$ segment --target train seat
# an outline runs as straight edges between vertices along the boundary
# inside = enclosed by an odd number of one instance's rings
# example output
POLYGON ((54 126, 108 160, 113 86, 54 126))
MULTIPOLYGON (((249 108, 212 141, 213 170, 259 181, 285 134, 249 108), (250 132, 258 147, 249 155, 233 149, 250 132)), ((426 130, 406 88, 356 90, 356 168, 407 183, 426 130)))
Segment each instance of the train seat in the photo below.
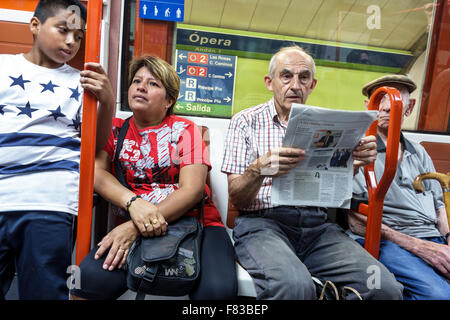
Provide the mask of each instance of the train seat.
POLYGON ((440 142, 423 141, 419 143, 425 148, 425 149, 429 155, 432 159, 436 172, 450 172, 450 143, 440 142))
MULTIPOLYGON (((204 140, 212 141, 209 143, 210 159, 212 168, 209 174, 210 179, 209 184, 211 191, 211 198, 219 211, 221 215, 222 221, 226 227, 232 241, 232 229, 227 223, 231 216, 229 212, 228 195, 228 184, 226 174, 222 173, 221 169, 223 157, 223 152, 226 134, 230 120, 228 119, 203 118, 199 117, 186 117, 194 122, 200 127, 204 126, 208 128, 209 137, 204 136, 204 140)), ((236 268, 238 283, 238 297, 255 298, 256 292, 252 278, 244 268, 236 261, 236 268)))

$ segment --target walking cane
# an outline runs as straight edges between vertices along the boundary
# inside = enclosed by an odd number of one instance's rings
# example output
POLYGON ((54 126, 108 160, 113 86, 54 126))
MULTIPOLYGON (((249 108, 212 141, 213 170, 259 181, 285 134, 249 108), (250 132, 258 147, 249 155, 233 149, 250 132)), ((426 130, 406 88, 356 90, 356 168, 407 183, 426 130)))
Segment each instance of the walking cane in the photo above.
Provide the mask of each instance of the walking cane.
MULTIPOLYGON (((96 130, 97 114, 97 99, 93 94, 85 90, 83 100, 81 136, 80 178, 79 183, 79 203, 77 229, 76 264, 79 265, 83 258, 88 254, 90 247, 92 220, 93 196, 94 169, 95 163, 96 130)), ((102 13, 102 0, 88 0, 88 7, 85 53, 85 62, 99 62, 100 52, 101 17, 102 13)))

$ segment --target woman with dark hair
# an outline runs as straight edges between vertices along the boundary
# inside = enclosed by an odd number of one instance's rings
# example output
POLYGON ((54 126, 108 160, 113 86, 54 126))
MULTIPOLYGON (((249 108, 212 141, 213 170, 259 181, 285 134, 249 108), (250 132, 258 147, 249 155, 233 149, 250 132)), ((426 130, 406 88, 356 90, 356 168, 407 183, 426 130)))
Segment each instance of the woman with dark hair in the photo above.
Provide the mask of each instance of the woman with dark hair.
MULTIPOLYGON (((81 272, 81 289, 71 290, 71 299, 117 299, 127 290, 126 272, 123 268, 131 245, 138 236, 147 237, 163 237, 172 222, 184 215, 198 216, 198 210, 192 210, 204 195, 207 173, 211 167, 207 150, 198 127, 189 120, 173 115, 173 108, 179 95, 180 81, 176 72, 170 64, 157 57, 145 56, 132 61, 130 65, 128 99, 129 105, 133 113, 122 148, 119 159, 129 189, 125 187, 117 180, 113 162, 119 130, 125 121, 118 118, 113 119, 112 133, 106 147, 97 155, 94 188, 103 198, 129 214, 131 219, 121 224, 108 233, 80 264, 81 272)), ((233 245, 221 221, 220 214, 210 200, 206 202, 204 209, 204 226, 201 256, 201 274, 198 282, 190 294, 191 299, 235 299, 237 292, 237 283, 235 271, 233 245)))

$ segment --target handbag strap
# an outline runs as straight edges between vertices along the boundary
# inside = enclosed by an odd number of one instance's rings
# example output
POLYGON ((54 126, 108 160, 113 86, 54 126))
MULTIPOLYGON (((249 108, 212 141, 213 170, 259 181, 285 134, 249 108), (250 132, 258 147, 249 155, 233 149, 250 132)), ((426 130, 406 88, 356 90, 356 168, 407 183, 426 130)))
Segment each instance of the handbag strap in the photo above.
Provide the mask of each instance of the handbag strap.
POLYGON ((199 207, 200 218, 201 222, 200 226, 203 231, 204 217, 204 210, 205 200, 207 199, 207 195, 205 191, 204 192, 203 196, 198 205, 199 207))
MULTIPOLYGON (((131 117, 130 117, 125 120, 125 121, 122 126, 119 130, 119 132, 116 145, 114 159, 114 165, 116 177, 119 182, 124 186, 129 189, 131 189, 130 188, 123 174, 122 168, 120 163, 119 158, 123 145, 124 140, 129 127, 129 124, 131 117)), ((129 221, 131 218, 128 211, 125 211, 125 216, 129 221)))
MULTIPOLYGON (((113 159, 116 177, 121 184, 127 188, 131 189, 126 180, 123 174, 122 168, 120 163, 119 158, 128 129, 130 120, 133 117, 128 117, 124 122, 122 126, 119 130, 116 146, 114 160, 113 159)), ((203 228, 204 218, 204 207, 205 201, 207 198, 207 194, 205 190, 203 196, 198 206, 199 206, 200 219, 201 223, 201 228, 203 228)), ((125 216, 129 221, 131 218, 129 212, 125 211, 125 216)))
POLYGON ((124 186, 128 188, 130 188, 129 187, 123 174, 119 158, 123 145, 124 140, 129 127, 129 124, 131 117, 126 119, 122 126, 119 130, 116 146, 114 160, 114 165, 116 176, 119 182, 124 186))

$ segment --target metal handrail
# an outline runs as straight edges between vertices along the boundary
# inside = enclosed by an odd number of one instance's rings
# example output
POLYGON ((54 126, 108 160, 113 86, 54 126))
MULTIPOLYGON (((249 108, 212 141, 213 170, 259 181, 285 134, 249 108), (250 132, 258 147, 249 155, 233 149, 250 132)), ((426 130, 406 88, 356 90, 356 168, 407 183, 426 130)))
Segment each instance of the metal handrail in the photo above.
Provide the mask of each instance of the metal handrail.
MULTIPOLYGON (((378 185, 374 169, 375 162, 365 166, 364 171, 368 191, 369 199, 368 204, 360 204, 357 211, 367 215, 367 220, 365 240, 365 249, 378 260, 381 235, 381 228, 384 199, 385 195, 391 184, 396 172, 398 159, 398 150, 399 146, 402 117, 402 101, 400 93, 397 89, 389 87, 380 87, 375 91, 370 100, 368 110, 379 110, 380 103, 383 97, 387 94, 390 100, 390 114, 387 141, 386 150, 386 158, 384 171, 378 185)), ((377 135, 377 127, 378 121, 374 121, 367 131, 367 135, 377 135)))
MULTIPOLYGON (((93 189, 95 161, 96 132, 97 112, 97 99, 93 94, 85 90, 83 100, 83 118, 81 132, 80 178, 79 183, 79 203, 77 229, 76 264, 79 265, 83 258, 89 253, 91 237, 93 198, 93 189)), ((100 62, 100 43, 102 8, 102 0, 90 0, 88 3, 88 8, 85 53, 85 62, 100 62)))

